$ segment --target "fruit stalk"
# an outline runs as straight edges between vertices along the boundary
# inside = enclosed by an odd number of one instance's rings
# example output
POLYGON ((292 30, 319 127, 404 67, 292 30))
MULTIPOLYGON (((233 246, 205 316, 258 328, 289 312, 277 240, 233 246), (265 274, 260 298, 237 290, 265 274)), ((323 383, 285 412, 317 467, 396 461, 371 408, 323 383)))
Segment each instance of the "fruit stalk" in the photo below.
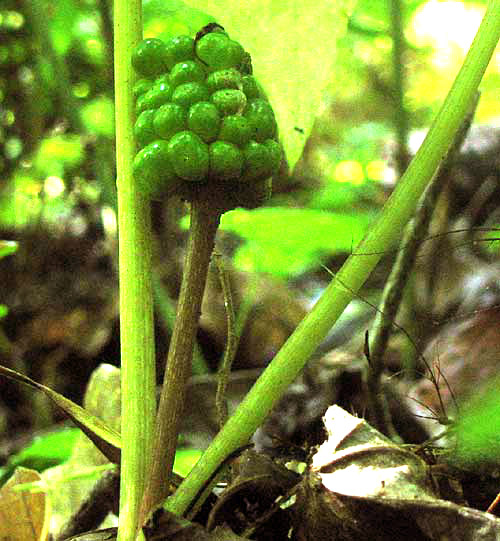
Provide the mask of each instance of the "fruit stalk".
POLYGON ((190 232, 185 259, 184 270, 175 323, 171 340, 158 412, 152 463, 144 496, 141 511, 142 520, 146 519, 152 509, 168 497, 169 480, 174 460, 181 418, 183 413, 186 384, 191 372, 192 355, 209 264, 214 245, 216 232, 220 221, 221 212, 210 197, 203 193, 208 190, 200 189, 197 195, 191 201, 190 232))

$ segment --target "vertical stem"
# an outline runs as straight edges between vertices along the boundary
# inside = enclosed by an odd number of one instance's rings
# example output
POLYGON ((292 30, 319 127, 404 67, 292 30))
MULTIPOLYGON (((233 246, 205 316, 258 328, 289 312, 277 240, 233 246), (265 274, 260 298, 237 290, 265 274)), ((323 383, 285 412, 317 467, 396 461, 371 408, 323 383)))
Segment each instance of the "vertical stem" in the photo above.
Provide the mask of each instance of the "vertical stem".
POLYGON ((213 250, 217 228, 220 220, 220 212, 215 209, 212 199, 201 196, 193 199, 191 206, 191 214, 190 233, 187 248, 176 318, 170 345, 157 419, 152 466, 147 485, 141 510, 141 520, 145 519, 153 508, 165 500, 168 495, 169 480, 175 455, 180 422, 184 409, 184 398, 186 384, 191 372, 193 350, 210 258, 213 250))
POLYGON ((133 136, 134 104, 132 89, 135 77, 131 63, 131 52, 141 38, 141 0, 115 0, 114 23, 116 141, 117 157, 117 186, 119 241, 120 319, 122 410, 121 429, 122 439, 119 528, 117 541, 135 541, 138 528, 139 509, 144 489, 146 473, 150 466, 155 409, 155 369, 153 323, 153 307, 151 281, 151 228, 149 203, 137 189, 132 174, 132 164, 136 148, 133 136))
POLYGON ((402 4, 401 0, 390 0, 391 31, 392 41, 392 51, 393 81, 392 85, 394 96, 394 123, 396 130, 397 141, 396 158, 398 177, 402 175, 406 169, 409 159, 407 146, 408 130, 408 113, 404 104, 404 92, 405 88, 404 79, 404 64, 405 42, 402 19, 402 4))

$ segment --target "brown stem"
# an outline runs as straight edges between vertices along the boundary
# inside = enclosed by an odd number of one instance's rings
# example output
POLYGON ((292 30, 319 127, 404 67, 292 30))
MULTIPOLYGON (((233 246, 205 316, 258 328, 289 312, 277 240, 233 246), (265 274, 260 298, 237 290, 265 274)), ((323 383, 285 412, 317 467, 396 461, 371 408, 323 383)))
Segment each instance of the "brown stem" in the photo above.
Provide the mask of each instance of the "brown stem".
POLYGON ((141 513, 142 523, 147 518, 150 512, 168 496, 169 480, 175 455, 180 422, 184 409, 184 399, 186 384, 191 372, 192 355, 210 259, 214 246, 216 232, 220 221, 221 212, 212 197, 205 197, 201 190, 192 200, 190 232, 185 259, 183 277, 177 310, 177 314, 170 345, 160 402, 158 410, 152 464, 142 504, 141 513))

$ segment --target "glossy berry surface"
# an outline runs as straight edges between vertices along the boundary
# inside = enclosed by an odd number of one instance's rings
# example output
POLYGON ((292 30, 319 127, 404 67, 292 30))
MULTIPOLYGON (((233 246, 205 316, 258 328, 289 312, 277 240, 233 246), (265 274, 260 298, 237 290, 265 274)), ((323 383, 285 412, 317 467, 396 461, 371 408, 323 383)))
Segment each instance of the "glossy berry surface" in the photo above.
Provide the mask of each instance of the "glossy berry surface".
POLYGON ((162 40, 155 38, 151 38, 142 41, 134 50, 132 56, 132 65, 137 73, 144 77, 150 77, 159 75, 165 72, 167 68, 166 48, 165 44, 162 40))
POLYGON ((155 38, 142 41, 132 55, 132 63, 140 78, 134 86, 137 119, 133 130, 139 150, 134 161, 134 175, 140 189, 152 196, 173 187, 175 192, 190 200, 193 186, 206 186, 228 202, 227 209, 238 205, 256 206, 268 192, 269 178, 279 170, 283 153, 277 139, 277 126, 273 111, 252 74, 250 55, 217 24, 213 23, 198 32, 196 39, 183 35, 171 38, 164 42, 155 38))
POLYGON ((134 176, 138 184, 139 189, 148 196, 154 196, 166 188, 174 184, 179 180, 175 174, 168 155, 168 143, 161 140, 157 140, 144 147, 135 157, 133 165, 134 176))

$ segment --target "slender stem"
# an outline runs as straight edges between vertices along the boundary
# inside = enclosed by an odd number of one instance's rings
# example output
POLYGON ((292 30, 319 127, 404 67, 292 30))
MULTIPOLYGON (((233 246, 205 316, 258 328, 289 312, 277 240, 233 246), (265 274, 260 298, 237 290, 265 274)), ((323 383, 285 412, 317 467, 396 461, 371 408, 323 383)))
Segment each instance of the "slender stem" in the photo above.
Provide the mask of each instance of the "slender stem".
POLYGON ((155 367, 151 270, 152 260, 150 210, 149 203, 137 189, 132 174, 132 162, 136 150, 133 136, 134 106, 132 87, 135 77, 131 64, 131 51, 141 38, 141 0, 116 0, 114 18, 116 146, 117 152, 117 187, 119 238, 120 322, 122 407, 121 420, 122 449, 121 457, 120 510, 118 534, 118 541, 135 541, 139 523, 139 509, 144 489, 146 473, 150 465, 156 406, 155 395, 155 367))
POLYGON ((402 10, 403 8, 401 0, 391 0, 390 4, 392 49, 393 82, 392 85, 394 97, 394 123, 396 130, 397 141, 396 158, 398 177, 403 174, 408 164, 409 158, 407 146, 408 130, 408 113, 404 103, 404 81, 405 77, 404 70, 404 55, 406 47, 402 19, 402 10))
POLYGON ((386 204, 383 213, 361 242, 355 253, 351 255, 312 310, 298 326, 219 433, 185 480, 167 502, 167 509, 179 515, 183 514, 197 494, 218 467, 231 452, 247 443, 273 407, 302 369, 311 355, 322 341, 369 275, 384 253, 393 247, 414 211, 420 197, 452 142, 455 134, 474 100, 476 91, 500 36, 500 0, 492 0, 489 5, 475 39, 460 71, 448 95, 425 140, 386 204), (347 284, 348 289, 341 284, 347 284))
POLYGON ((214 209, 212 199, 201 196, 193 199, 191 206, 191 215, 190 232, 185 259, 182 283, 178 302, 177 315, 171 340, 157 418, 152 466, 141 510, 141 519, 144 520, 152 509, 166 499, 168 494, 169 480, 173 464, 181 418, 184 411, 184 398, 187 381, 191 373, 192 355, 209 264, 214 245, 216 232, 220 221, 220 212, 214 209))
POLYGON ((228 417, 228 408, 226 396, 227 388, 231 373, 231 368, 238 345, 238 337, 236 331, 236 319, 230 284, 229 277, 222 260, 222 255, 218 253, 214 255, 219 274, 226 312, 227 328, 227 335, 226 344, 223 356, 219 366, 218 375, 218 379, 215 402, 216 406, 217 418, 220 428, 222 428, 228 417))

